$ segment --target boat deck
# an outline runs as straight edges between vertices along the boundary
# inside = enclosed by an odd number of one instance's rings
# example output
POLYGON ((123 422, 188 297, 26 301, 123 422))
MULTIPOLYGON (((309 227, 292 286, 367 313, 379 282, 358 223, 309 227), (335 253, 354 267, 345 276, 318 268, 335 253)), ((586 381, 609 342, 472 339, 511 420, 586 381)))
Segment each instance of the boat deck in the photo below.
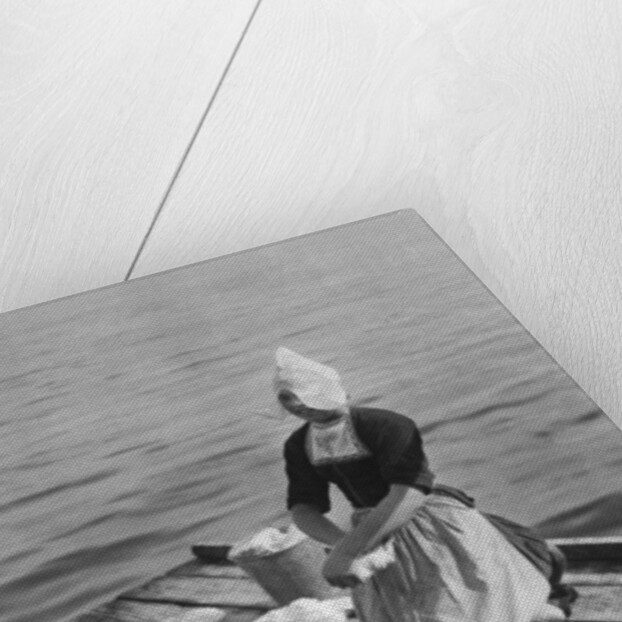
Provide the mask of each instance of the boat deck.
MULTIPOLYGON (((139 587, 119 595, 116 599, 76 618, 71 622, 252 622, 277 605, 267 593, 241 569, 227 560, 228 545, 201 545, 193 548, 196 558, 139 587)), ((578 622, 620 622, 622 618, 622 538, 555 539, 550 541, 560 547, 568 558, 569 566, 564 581, 573 584, 579 592, 580 598, 575 604, 571 620, 578 622)))

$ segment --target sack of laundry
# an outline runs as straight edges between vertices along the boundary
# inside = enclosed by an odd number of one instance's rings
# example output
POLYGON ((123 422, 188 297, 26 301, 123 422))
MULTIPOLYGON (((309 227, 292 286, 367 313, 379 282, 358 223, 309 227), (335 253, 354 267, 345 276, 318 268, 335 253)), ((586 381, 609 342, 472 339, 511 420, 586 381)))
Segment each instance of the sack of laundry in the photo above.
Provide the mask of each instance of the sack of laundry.
POLYGON ((248 557, 250 558, 268 556, 288 550, 307 539, 307 536, 294 525, 292 524, 286 528, 278 528, 272 527, 266 528, 234 544, 231 549, 228 556, 230 560, 236 560, 248 557))
POLYGON ((258 622, 346 622, 354 617, 352 602, 348 596, 335 599, 321 600, 306 598, 297 599, 285 607, 272 610, 255 621, 258 622))
POLYGON ((352 565, 352 570, 360 580, 364 582, 371 578, 375 572, 395 563, 396 557, 392 539, 387 542, 377 547, 368 553, 355 559, 352 565))
POLYGON ((279 605, 286 605, 298 599, 307 598, 322 600, 342 596, 342 591, 328 584, 320 573, 326 558, 326 552, 322 544, 308 537, 292 524, 287 529, 267 528, 234 545, 229 554, 229 559, 246 571, 275 601, 279 605))

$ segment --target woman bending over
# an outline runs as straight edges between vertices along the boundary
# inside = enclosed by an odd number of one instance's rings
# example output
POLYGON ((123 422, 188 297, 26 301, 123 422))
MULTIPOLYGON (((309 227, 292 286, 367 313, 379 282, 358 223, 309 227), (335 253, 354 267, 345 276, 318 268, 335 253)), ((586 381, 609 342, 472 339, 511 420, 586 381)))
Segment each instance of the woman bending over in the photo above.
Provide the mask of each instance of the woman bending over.
POLYGON ((365 622, 528 622, 563 619, 576 592, 560 583, 563 558, 527 529, 499 517, 485 516, 476 509, 472 499, 458 489, 436 485, 416 426, 410 418, 384 409, 350 407, 336 370, 279 347, 274 387, 282 408, 306 422, 286 440, 284 451, 288 481, 287 504, 296 525, 312 538, 333 547, 322 572, 331 585, 351 588, 357 616, 365 622), (358 557, 390 541, 397 561, 375 572, 369 580, 361 581, 353 564, 358 557), (324 515, 330 510, 329 485, 336 485, 353 506, 352 530, 345 532, 324 515), (548 604, 553 588, 559 598, 556 608, 548 604))

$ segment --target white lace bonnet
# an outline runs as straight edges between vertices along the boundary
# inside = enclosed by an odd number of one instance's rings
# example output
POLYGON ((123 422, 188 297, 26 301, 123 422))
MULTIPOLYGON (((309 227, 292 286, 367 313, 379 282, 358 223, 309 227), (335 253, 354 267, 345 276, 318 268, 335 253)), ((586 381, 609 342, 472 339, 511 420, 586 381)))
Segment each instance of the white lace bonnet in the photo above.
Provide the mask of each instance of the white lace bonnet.
POLYGON ((277 393, 282 389, 288 389, 298 397, 306 406, 320 410, 334 410, 347 405, 348 397, 341 384, 341 380, 337 371, 330 367, 302 356, 284 347, 279 347, 276 353, 276 372, 274 382, 274 388, 277 393))

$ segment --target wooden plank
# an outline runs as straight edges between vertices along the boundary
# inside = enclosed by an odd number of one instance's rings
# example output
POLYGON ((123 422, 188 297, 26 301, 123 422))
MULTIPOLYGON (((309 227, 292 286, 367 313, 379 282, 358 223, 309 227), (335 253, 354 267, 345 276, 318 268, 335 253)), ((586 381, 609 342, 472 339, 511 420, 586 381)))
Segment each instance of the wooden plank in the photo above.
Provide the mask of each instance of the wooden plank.
POLYGON ((229 553, 232 547, 228 544, 203 543, 203 544, 192 545, 191 549, 194 555, 199 559, 209 563, 225 563, 229 561, 228 558, 229 553))
POLYGON ((572 620, 583 621, 608 622, 620 622, 622 609, 622 585, 601 587, 592 585, 584 585, 579 588, 579 598, 573 606, 573 611, 572 620))
POLYGON ((87 2, 72 0, 60 3, 10 3, 0 16, 0 82, 3 86, 0 107, 0 167, 3 171, 0 198, 0 312, 122 281, 143 239, 177 167, 201 119, 256 4, 256 0, 186 0, 182 3, 168 0, 98 0, 87 2))
POLYGON ((191 577, 195 576, 206 577, 218 577, 241 578, 248 577, 247 573, 239 567, 233 564, 228 565, 222 564, 210 564, 204 563, 198 560, 192 560, 167 572, 165 576, 184 576, 191 577))
POLYGON ((553 544, 559 547, 564 553, 569 561, 588 560, 609 560, 622 562, 622 538, 618 537, 604 537, 594 538, 577 538, 555 539, 548 540, 553 544))
POLYGON ((263 609, 273 608, 277 605, 266 592, 251 579, 237 578, 230 578, 184 577, 170 576, 158 578, 136 589, 124 593, 119 597, 124 599, 157 602, 166 602, 187 605, 196 605, 216 607, 229 607, 263 609))
POLYGON ((622 585, 622 574, 610 572, 608 573, 592 573, 568 572, 564 574, 563 581, 577 587, 583 585, 608 586, 622 585))
MULTIPOLYGON (((558 538, 550 538, 546 541, 560 548, 564 553, 569 561, 609 560, 622 562, 622 538, 616 536, 606 537, 558 538)), ((200 544, 192 546, 192 551, 197 559, 209 564, 227 563, 231 544, 200 544)), ((189 569, 201 565, 190 562, 189 569)))
POLYGON ((108 605, 74 618, 69 622, 251 622, 265 614, 265 610, 240 609, 219 609, 207 607, 185 607, 156 603, 138 602, 118 600, 108 605))
POLYGON ((622 186, 613 154, 622 137, 622 118, 619 105, 622 74, 609 68, 622 66, 622 17, 616 2, 598 2, 592 12, 582 0, 564 2, 468 0, 453 3, 430 0, 414 3, 354 0, 303 2, 275 0, 263 4, 139 263, 136 277, 397 209, 415 208, 540 342, 621 427, 622 395, 619 390, 622 312, 619 293, 622 186), (598 119, 586 133, 586 103, 589 99, 589 118, 598 119))
POLYGON ((226 610, 210 607, 184 607, 172 604, 129 601, 119 599, 105 605, 101 606, 90 612, 80 615, 70 622, 225 622, 227 614, 226 610))
MULTIPOLYGON (((230 563, 210 564, 194 559, 169 571, 166 576, 155 580, 137 590, 125 593, 119 599, 76 618, 74 622, 160 622, 164 619, 168 622, 251 622, 275 604, 266 599, 266 595, 240 568, 230 563), (253 594, 261 594, 258 602, 253 594), (231 608, 236 606, 244 607, 239 609, 231 608)), ((622 587, 622 561, 616 564, 602 559, 593 560, 587 554, 574 558, 564 579, 580 591, 580 599, 575 607, 573 619, 579 622, 603 622, 617 619, 612 612, 616 612, 622 587)), ((606 543, 601 539, 592 538, 588 539, 575 539, 555 540, 556 544, 574 545, 577 552, 581 546, 592 547, 606 543)), ((217 550, 228 549, 228 545, 207 545, 217 550)))
POLYGON ((251 622, 264 614, 266 609, 243 609, 231 608, 223 609, 211 607, 193 606, 182 606, 166 603, 158 603, 118 599, 99 607, 90 612, 82 614, 74 618, 69 622, 251 622))
POLYGON ((579 573, 597 575, 601 575, 609 573, 622 575, 622 562, 618 561, 580 559, 568 562, 567 573, 579 573))
POLYGON ((252 622, 266 613, 265 610, 239 609, 228 609, 225 617, 222 622, 252 622))

